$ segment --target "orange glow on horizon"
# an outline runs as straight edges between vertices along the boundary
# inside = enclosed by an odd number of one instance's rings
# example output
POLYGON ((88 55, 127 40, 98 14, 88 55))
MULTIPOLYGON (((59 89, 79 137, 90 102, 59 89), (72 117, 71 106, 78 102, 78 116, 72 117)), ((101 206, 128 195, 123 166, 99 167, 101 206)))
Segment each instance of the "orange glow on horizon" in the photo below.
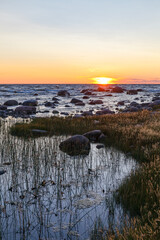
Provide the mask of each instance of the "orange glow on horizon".
POLYGON ((94 80, 95 85, 96 84, 102 84, 103 85, 108 84, 112 84, 114 80, 113 78, 103 77, 96 77, 91 79, 94 80))

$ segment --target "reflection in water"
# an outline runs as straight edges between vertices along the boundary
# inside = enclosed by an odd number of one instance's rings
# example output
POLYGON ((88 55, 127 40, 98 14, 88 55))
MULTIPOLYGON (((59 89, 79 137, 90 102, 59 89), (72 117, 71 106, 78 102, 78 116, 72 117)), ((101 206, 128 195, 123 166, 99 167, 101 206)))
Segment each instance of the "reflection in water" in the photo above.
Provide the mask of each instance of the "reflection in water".
POLYGON ((7 123, 1 125, 0 152, 0 165, 2 169, 7 169, 6 173, 0 176, 0 230, 1 238, 10 240, 33 239, 87 239, 94 234, 93 228, 98 220, 106 229, 109 225, 118 223, 123 216, 123 209, 114 202, 112 197, 114 192, 125 177, 129 175, 131 170, 135 169, 136 165, 135 161, 131 158, 127 157, 122 153, 112 148, 107 148, 97 149, 95 144, 91 144, 91 149, 88 156, 81 156, 71 157, 59 150, 59 143, 65 139, 65 137, 55 137, 50 138, 46 137, 35 139, 26 140, 14 137, 9 134, 7 130, 7 123))

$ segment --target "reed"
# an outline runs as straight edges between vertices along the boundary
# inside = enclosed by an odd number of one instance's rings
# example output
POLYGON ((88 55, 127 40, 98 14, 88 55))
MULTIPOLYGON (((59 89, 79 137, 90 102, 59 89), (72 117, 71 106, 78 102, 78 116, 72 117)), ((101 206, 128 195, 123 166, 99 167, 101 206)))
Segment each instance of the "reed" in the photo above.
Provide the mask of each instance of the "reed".
POLYGON ((74 119, 70 118, 50 118, 40 119, 42 118, 34 119, 30 124, 17 124, 11 128, 11 134, 23 137, 33 137, 32 129, 39 129, 48 130, 48 136, 66 134, 64 135, 73 134, 82 134, 90 130, 101 129, 106 136, 106 145, 112 145, 122 150, 126 153, 135 157, 141 164, 140 168, 127 179, 123 183, 120 187, 115 197, 117 201, 123 205, 126 210, 128 210, 133 217, 130 226, 124 223, 124 227, 121 231, 117 230, 111 231, 105 234, 102 239, 160 239, 160 208, 159 210, 160 202, 160 133, 160 116, 159 112, 155 113, 146 111, 135 113, 129 113, 113 115, 97 116, 74 119))

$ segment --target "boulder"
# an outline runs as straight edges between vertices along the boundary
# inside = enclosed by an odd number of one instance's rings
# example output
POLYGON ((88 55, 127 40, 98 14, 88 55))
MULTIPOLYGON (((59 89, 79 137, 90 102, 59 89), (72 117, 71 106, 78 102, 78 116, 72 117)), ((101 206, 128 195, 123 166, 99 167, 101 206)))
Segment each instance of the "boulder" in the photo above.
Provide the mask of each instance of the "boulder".
POLYGON ((83 99, 89 99, 89 97, 87 96, 83 96, 83 99))
POLYGON ((54 114, 58 114, 60 112, 56 110, 53 110, 52 113, 54 114))
POLYGON ((71 99, 70 103, 74 103, 75 104, 79 102, 83 102, 82 101, 76 98, 72 98, 72 101, 71 99))
POLYGON ((2 174, 6 173, 6 170, 2 168, 0 170, 0 175, 4 175, 2 174))
POLYGON ((97 147, 95 148, 99 149, 104 148, 104 145, 103 144, 99 144, 95 146, 97 147))
POLYGON ((117 87, 112 88, 111 92, 114 93, 123 93, 124 91, 121 87, 115 86, 117 87))
POLYGON ((79 106, 85 106, 85 103, 81 101, 82 102, 78 102, 74 105, 79 106))
POLYGON ((88 103, 91 105, 99 104, 103 104, 103 101, 101 100, 92 100, 88 103))
POLYGON ((59 99, 55 97, 53 97, 52 100, 55 101, 59 101, 59 99))
POLYGON ((125 105, 125 101, 119 101, 117 104, 121 106, 124 106, 125 105))
POLYGON ((82 116, 92 116, 93 115, 92 111, 84 111, 82 114, 82 116))
POLYGON ((86 95, 93 95, 91 91, 87 91, 83 94, 86 95))
POLYGON ((36 112, 36 107, 32 106, 20 106, 15 109, 15 113, 22 114, 22 115, 27 114, 27 115, 31 114, 35 114, 36 112))
POLYGON ((70 93, 69 92, 65 90, 60 90, 62 91, 59 91, 57 95, 63 97, 69 97, 70 95, 70 93))
POLYGON ((25 106, 37 106, 38 105, 38 101, 36 100, 30 99, 32 100, 28 100, 24 101, 22 105, 25 106))
POLYGON ((98 111, 97 110, 96 115, 101 115, 110 114, 114 114, 115 112, 108 109, 103 109, 98 111))
POLYGON ((50 102, 46 102, 45 105, 45 107, 53 107, 54 105, 54 103, 50 102))
POLYGON ((89 139, 82 135, 75 135, 73 136, 62 142, 61 142, 59 146, 61 151, 65 152, 69 155, 73 155, 71 156, 78 155, 87 155, 89 152, 90 148, 90 144, 89 139))
POLYGON ((5 102, 4 105, 9 106, 14 106, 18 105, 18 102, 15 100, 9 100, 5 102))
POLYGON ((96 142, 97 142, 99 138, 102 133, 101 130, 92 130, 94 131, 90 131, 82 135, 86 137, 91 141, 96 142))
POLYGON ((0 108, 0 110, 7 110, 7 106, 5 105, 1 105, 0 108))

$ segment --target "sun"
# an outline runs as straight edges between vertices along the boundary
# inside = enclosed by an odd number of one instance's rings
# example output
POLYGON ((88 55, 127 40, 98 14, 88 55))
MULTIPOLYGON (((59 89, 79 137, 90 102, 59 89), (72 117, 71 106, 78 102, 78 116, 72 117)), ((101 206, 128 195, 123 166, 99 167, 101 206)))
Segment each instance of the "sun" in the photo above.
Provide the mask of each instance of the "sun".
POLYGON ((93 82, 96 84, 109 84, 113 82, 111 81, 115 80, 113 78, 103 77, 96 77, 91 79, 95 81, 93 82))

